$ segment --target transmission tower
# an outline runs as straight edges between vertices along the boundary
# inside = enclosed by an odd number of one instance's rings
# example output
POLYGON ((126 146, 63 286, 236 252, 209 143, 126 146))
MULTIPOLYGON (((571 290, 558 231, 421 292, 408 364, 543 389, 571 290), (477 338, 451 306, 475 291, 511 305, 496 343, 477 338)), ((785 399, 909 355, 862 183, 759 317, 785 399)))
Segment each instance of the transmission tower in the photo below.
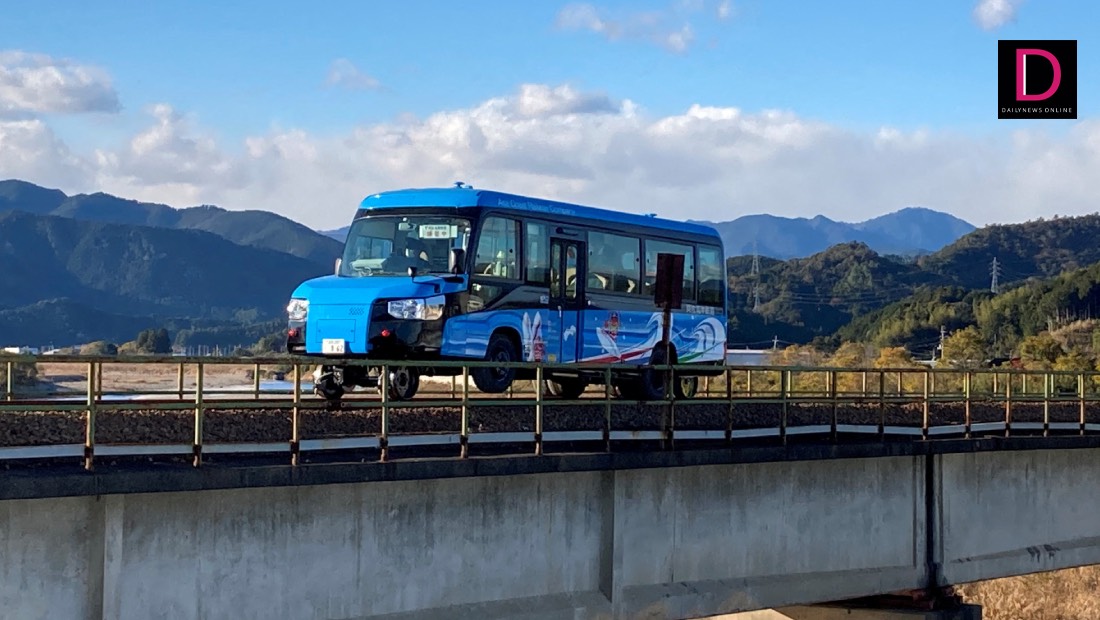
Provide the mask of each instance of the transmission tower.
POLYGON ((998 259, 994 256, 991 266, 991 285, 990 289, 993 294, 997 294, 999 291, 999 286, 998 281, 1001 269, 998 259))
POLYGON ((753 283, 753 312, 759 312, 760 304, 759 282, 760 278, 760 273, 759 254, 758 256, 756 241, 754 240, 753 258, 751 272, 751 276, 753 283))

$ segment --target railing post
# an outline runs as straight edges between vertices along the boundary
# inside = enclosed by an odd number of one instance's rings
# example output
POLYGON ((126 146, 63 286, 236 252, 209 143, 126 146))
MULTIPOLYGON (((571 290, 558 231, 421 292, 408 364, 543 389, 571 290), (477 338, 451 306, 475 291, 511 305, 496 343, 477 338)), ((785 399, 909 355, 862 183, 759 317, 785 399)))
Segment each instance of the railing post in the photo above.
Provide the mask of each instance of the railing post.
MULTIPOLYGON (((97 362, 89 362, 87 368, 88 377, 87 388, 86 431, 84 450, 84 469, 91 472, 94 468, 95 427, 97 403, 97 375, 99 370, 97 362)), ((13 381, 14 377, 10 377, 9 382, 13 381)))
POLYGON ((196 382, 194 418, 193 457, 193 467, 200 467, 202 460, 203 427, 204 409, 203 391, 204 383, 204 363, 200 361, 196 365, 196 382))
POLYGON ((878 430, 880 438, 884 438, 885 432, 885 393, 886 373, 883 369, 878 372, 879 378, 879 414, 880 412, 878 430))
POLYGON ((259 363, 254 365, 253 387, 254 389, 254 397, 257 401, 260 397, 260 390, 261 384, 260 377, 261 367, 259 363))
POLYGON ((301 368, 298 363, 294 363, 293 368, 293 389, 291 417, 291 464, 295 466, 300 465, 300 416, 301 394, 301 368))
POLYGON ((903 372, 899 370, 897 373, 897 393, 900 398, 904 393, 903 376, 903 372))
POLYGON ((1085 373, 1081 372, 1078 376, 1078 388, 1079 410, 1079 434, 1083 436, 1086 432, 1086 413, 1085 390, 1085 373))
POLYGON ((830 428, 831 438, 835 443, 838 439, 838 418, 837 385, 837 371, 831 369, 828 373, 828 387, 831 399, 831 421, 830 428))
POLYGON ((389 386, 388 365, 381 365, 379 380, 381 403, 381 435, 379 440, 380 450, 380 461, 384 462, 388 460, 389 455, 388 450, 389 420, 389 397, 388 390, 389 386))
POLYGON ((1050 413, 1049 409, 1051 393, 1053 389, 1054 376, 1049 374, 1045 375, 1043 403, 1043 437, 1049 436, 1050 413))
POLYGON ((791 370, 780 370, 780 390, 781 406, 780 437, 782 442, 785 446, 787 439, 787 428, 789 408, 789 394, 790 390, 791 374, 791 370))
MULTIPOLYGON (((753 393, 753 381, 752 383, 753 372, 751 368, 747 370, 747 376, 746 395, 751 398, 753 393)), ((730 374, 727 379, 727 383, 729 382, 729 378, 733 376, 730 374)), ((767 376, 765 373, 765 384, 767 381, 767 376)))
POLYGON ((922 438, 926 440, 929 438, 930 398, 931 376, 931 371, 926 368, 923 374, 922 422, 922 438))
POLYGON ((670 450, 674 449, 675 429, 675 403, 674 384, 676 380, 672 366, 671 359, 666 359, 667 370, 665 377, 665 402, 666 415, 664 417, 666 422, 665 435, 666 449, 670 450))
POLYGON ((866 398, 867 394, 867 383, 868 375, 866 370, 863 370, 861 374, 861 398, 866 398))
MULTIPOLYGON (((1012 382, 1010 380, 1005 382, 1005 425, 1006 423, 1005 434, 1006 437, 1010 436, 1010 432, 1012 420, 1012 409, 1011 405, 1012 401, 1012 382)), ((997 373, 994 373, 994 383, 996 386, 997 377, 997 373)))
POLYGON ((14 399, 14 384, 15 382, 14 365, 13 361, 6 361, 6 384, 5 388, 6 396, 6 400, 10 401, 14 399))
POLYGON ((964 375, 964 422, 965 438, 971 438, 972 427, 971 410, 971 398, 972 380, 973 374, 971 370, 967 370, 964 375))
POLYGON ((186 367, 185 363, 179 363, 177 371, 177 386, 178 398, 181 402, 184 398, 184 391, 186 367))
POLYGON ((543 368, 541 362, 536 365, 536 395, 535 412, 536 416, 535 425, 535 455, 543 455, 543 445, 542 441, 543 429, 543 409, 542 405, 543 395, 543 368))
POLYGON ((611 443, 612 405, 612 400, 611 367, 609 366, 604 369, 605 401, 605 417, 603 429, 603 438, 605 446, 605 451, 611 452, 611 443))
POLYGON ((725 437, 727 444, 732 442, 733 410, 734 408, 732 386, 732 372, 728 367, 725 369, 726 387, 727 419, 725 437))
POLYGON ((461 411, 460 434, 460 458, 468 458, 469 442, 469 413, 468 409, 469 387, 469 366, 465 364, 462 368, 462 388, 461 411))

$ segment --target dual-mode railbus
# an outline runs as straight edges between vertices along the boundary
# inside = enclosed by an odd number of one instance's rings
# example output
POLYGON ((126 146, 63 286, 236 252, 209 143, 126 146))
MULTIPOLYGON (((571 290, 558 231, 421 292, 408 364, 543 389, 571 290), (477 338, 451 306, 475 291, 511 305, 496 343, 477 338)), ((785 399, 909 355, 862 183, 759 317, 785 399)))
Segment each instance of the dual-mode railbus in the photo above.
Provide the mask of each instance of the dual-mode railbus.
MULTIPOLYGON (((726 284, 722 243, 716 231, 706 226, 472 188, 457 182, 455 187, 390 191, 365 197, 355 215, 334 274, 305 281, 297 287, 288 306, 288 352, 324 358, 314 373, 314 391, 332 402, 354 387, 378 388, 381 366, 340 364, 350 358, 413 362, 406 366, 388 366, 388 396, 398 401, 414 397, 422 376, 457 374, 455 366, 432 367, 437 360, 474 360, 505 363, 525 361, 544 362, 546 389, 553 396, 576 399, 590 383, 604 383, 603 371, 586 370, 587 363, 614 364, 613 387, 620 397, 638 401, 664 398, 668 382, 679 399, 693 396, 700 376, 721 372, 726 346, 726 284), (683 255, 682 305, 670 315, 668 348, 663 347, 663 312, 654 302, 658 253, 683 255), (667 362, 692 366, 669 382, 655 366, 667 362)), ((469 370, 477 389, 489 393, 504 393, 514 380, 535 378, 522 368, 484 365, 469 370)))

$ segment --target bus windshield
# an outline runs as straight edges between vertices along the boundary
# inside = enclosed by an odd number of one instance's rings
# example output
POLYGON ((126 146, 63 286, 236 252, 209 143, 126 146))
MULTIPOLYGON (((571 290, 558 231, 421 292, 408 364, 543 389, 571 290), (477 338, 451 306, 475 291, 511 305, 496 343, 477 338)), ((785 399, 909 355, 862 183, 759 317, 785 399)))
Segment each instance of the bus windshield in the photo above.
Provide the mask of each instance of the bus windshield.
POLYGON ((403 216, 371 216, 354 221, 348 234, 338 275, 346 277, 360 277, 378 275, 405 275, 410 267, 416 268, 419 273, 447 273, 451 248, 466 250, 470 232, 469 219, 427 215, 407 215, 403 216))

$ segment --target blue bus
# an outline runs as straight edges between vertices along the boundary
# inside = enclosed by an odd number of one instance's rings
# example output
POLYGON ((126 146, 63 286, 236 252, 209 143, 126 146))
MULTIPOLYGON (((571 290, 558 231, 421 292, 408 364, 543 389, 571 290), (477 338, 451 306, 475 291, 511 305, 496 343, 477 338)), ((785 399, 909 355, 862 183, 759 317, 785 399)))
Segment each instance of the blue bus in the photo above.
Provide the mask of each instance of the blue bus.
MULTIPOLYGON (((398 401, 414 397, 422 376, 457 374, 460 369, 432 365, 438 360, 523 361, 571 365, 546 369, 546 390, 553 396, 576 399, 590 383, 604 383, 602 371, 586 370, 584 363, 616 364, 612 386, 620 397, 635 400, 664 399, 667 379, 656 366, 666 361, 693 366, 691 371, 679 371, 672 384, 678 398, 694 396, 699 376, 721 373, 726 347, 726 283, 722 242, 715 229, 701 225, 472 188, 459 182, 452 187, 390 191, 365 197, 354 216, 335 274, 306 281, 297 286, 288 305, 288 352, 323 358, 314 374, 315 393, 337 402, 350 387, 378 388, 380 367, 340 364, 338 360, 352 358, 411 361, 416 365, 389 368, 388 396, 398 401), (683 304, 670 317, 670 348, 662 348, 663 313, 654 303, 657 254, 683 254, 683 304)), ((532 370, 480 366, 469 371, 477 389, 487 393, 504 393, 514 380, 534 379, 532 370)))

